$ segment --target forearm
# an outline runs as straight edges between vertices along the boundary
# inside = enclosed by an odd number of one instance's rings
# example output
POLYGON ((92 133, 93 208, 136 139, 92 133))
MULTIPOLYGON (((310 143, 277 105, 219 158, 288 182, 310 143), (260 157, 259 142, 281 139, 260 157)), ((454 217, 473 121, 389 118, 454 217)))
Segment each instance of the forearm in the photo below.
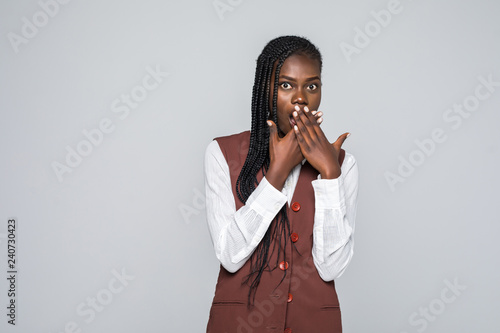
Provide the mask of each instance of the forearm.
POLYGON ((335 179, 320 179, 313 181, 313 185, 315 194, 315 211, 313 233, 313 246, 312 253, 315 264, 318 271, 323 280, 330 281, 341 276, 352 259, 353 253, 354 242, 353 238, 357 205, 358 179, 358 170, 354 159, 351 155, 344 165, 342 171, 344 174, 335 179))
POLYGON ((231 216, 224 215, 216 212, 212 204, 207 201, 207 214, 210 221, 218 219, 219 228, 212 229, 212 234, 216 236, 213 240, 215 252, 217 257, 226 270, 231 272, 235 272, 241 268, 253 253, 267 231, 273 219, 286 202, 286 196, 273 187, 264 177, 243 206, 231 216))
POLYGON ((317 209, 315 215, 315 225, 313 231, 313 246, 312 253, 315 264, 322 279, 326 281, 330 281, 341 276, 352 259, 354 243, 353 236, 353 230, 351 226, 351 222, 345 211, 345 206, 332 209, 317 209))

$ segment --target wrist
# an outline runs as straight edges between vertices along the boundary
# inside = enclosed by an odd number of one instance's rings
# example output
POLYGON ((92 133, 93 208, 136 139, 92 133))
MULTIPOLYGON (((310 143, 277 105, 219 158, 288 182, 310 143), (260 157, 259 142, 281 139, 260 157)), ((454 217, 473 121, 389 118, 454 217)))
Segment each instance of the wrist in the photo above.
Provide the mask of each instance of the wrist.
POLYGON ((274 186, 277 190, 281 191, 282 190, 287 177, 289 172, 287 173, 284 167, 273 164, 270 164, 269 168, 266 174, 266 178, 270 184, 274 186))
POLYGON ((338 178, 341 174, 341 170, 339 169, 337 170, 332 170, 321 172, 320 171, 321 177, 321 179, 334 179, 338 178))

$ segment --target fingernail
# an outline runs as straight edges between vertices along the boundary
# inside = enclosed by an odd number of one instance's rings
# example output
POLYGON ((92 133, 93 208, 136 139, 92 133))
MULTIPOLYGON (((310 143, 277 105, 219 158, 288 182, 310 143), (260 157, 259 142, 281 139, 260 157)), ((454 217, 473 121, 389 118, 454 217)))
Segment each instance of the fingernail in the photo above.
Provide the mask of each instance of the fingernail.
POLYGON ((296 112, 297 111, 301 110, 300 109, 300 108, 297 104, 295 107, 296 112))
MULTIPOLYGON (((318 117, 321 117, 323 114, 320 110, 318 113, 318 117)), ((314 111, 313 110, 313 112, 314 112, 314 111)))
POLYGON ((352 133, 348 133, 348 136, 347 134, 346 138, 350 136, 351 134, 352 133))
POLYGON ((316 115, 317 111, 312 111, 311 113, 312 115, 316 115))
POLYGON ((294 111, 293 114, 296 118, 298 115, 297 111, 294 111))
POLYGON ((268 120, 267 122, 268 126, 271 126, 272 123, 268 120))
POLYGON ((304 109, 305 112, 309 112, 309 110, 307 106, 305 106, 304 109))
POLYGON ((294 125, 294 130, 297 131, 298 131, 298 129, 297 125, 294 125))
POLYGON ((316 121, 319 123, 320 123, 324 120, 321 118, 320 118, 316 121))

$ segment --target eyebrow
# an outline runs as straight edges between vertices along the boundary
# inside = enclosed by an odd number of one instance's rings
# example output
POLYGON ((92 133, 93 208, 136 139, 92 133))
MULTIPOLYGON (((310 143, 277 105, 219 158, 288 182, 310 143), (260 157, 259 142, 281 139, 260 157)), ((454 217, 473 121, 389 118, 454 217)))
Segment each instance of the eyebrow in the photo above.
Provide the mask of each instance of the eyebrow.
MULTIPOLYGON (((279 79, 280 78, 287 79, 287 80, 296 82, 297 81, 293 78, 285 75, 280 75, 279 79)), ((315 77, 311 77, 305 80, 307 81, 305 82, 310 81, 317 80, 321 80, 319 76, 313 76, 315 77)))

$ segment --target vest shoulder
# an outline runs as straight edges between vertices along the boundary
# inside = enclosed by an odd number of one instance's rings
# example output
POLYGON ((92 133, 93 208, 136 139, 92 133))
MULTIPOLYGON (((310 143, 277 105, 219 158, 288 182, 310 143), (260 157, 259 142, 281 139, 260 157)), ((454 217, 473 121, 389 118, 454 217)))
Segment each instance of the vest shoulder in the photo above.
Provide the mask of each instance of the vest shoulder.
POLYGON ((223 136, 216 137, 213 139, 218 142, 221 147, 240 145, 244 143, 249 143, 250 137, 250 130, 247 130, 242 132, 234 134, 223 136))
POLYGON ((247 130, 242 132, 228 135, 224 136, 215 137, 214 140, 221 141, 233 140, 248 136, 249 138, 250 134, 250 130, 247 130))

